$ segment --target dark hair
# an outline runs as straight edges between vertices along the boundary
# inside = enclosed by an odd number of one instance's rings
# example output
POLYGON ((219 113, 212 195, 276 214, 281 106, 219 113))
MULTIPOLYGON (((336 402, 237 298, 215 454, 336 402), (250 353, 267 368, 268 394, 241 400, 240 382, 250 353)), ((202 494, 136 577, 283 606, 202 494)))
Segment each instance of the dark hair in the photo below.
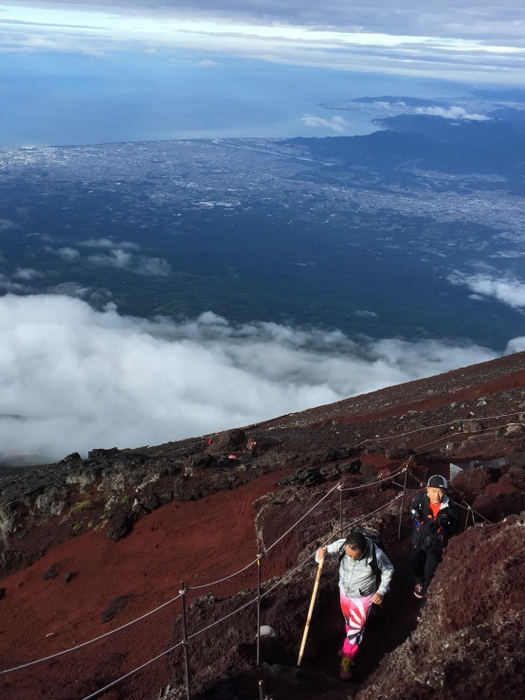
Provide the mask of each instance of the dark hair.
POLYGON ((367 550, 368 545, 367 540, 364 534, 360 532, 354 532, 347 536, 345 541, 345 545, 349 545, 353 550, 357 550, 363 553, 367 550))

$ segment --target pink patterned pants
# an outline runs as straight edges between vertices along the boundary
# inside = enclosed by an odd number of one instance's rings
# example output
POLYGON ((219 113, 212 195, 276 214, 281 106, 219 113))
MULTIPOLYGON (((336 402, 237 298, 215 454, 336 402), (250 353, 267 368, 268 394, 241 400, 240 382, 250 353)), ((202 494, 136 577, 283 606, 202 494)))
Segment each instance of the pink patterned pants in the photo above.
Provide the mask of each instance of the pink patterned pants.
POLYGON ((346 636, 342 650, 345 656, 352 658, 357 654, 362 638, 367 619, 372 605, 371 601, 372 595, 354 598, 347 598, 340 589, 340 603, 345 621, 346 636))

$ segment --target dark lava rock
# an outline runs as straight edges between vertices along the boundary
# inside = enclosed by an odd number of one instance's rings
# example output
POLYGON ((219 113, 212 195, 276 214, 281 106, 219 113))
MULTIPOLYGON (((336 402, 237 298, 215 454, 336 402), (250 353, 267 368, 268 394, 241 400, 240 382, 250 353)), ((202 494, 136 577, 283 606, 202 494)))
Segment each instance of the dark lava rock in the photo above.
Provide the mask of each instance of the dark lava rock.
POLYGON ((94 449, 88 452, 88 460, 104 460, 110 457, 117 455, 121 451, 115 447, 114 448, 104 449, 94 449))
POLYGON ((213 467, 217 465, 218 459, 217 457, 211 454, 204 454, 199 456, 198 456, 193 459, 192 466, 197 469, 208 469, 213 467))
POLYGON ((320 467, 319 471, 323 478, 328 480, 333 479, 337 479, 340 475, 340 470, 338 466, 334 464, 330 464, 320 467))
POLYGON ((362 464, 361 459, 355 459, 338 466, 342 474, 343 473, 358 473, 362 464))
POLYGON ((318 470, 311 468, 309 469, 299 469, 291 475, 280 480, 277 484, 281 485, 308 486, 314 486, 323 482, 323 476, 318 470))
POLYGON ((132 594, 126 594, 118 597, 111 601, 106 609, 102 614, 101 618, 103 623, 107 622, 114 618, 117 614, 121 612, 124 607, 126 603, 132 596, 132 594))
POLYGON ((110 522, 106 533, 106 537, 111 540, 118 540, 124 538, 131 530, 133 523, 132 505, 129 501, 123 504, 115 504, 109 512, 110 522))
POLYGON ((42 580, 52 579, 56 578, 58 574, 56 570, 56 564, 53 564, 50 568, 43 572, 41 576, 42 580))
POLYGON ((214 437, 213 440, 208 449, 210 454, 217 454, 225 452, 235 452, 242 451, 246 448, 247 440, 246 433, 240 429, 235 429, 220 434, 214 437))
POLYGON ((0 588, 0 600, 5 597, 6 589, 7 588, 0 588))
POLYGON ((76 573, 74 572, 67 572, 64 576, 64 583, 66 584, 68 583, 76 577, 76 573))
POLYGON ((337 447, 330 447, 326 452, 326 461, 333 461, 350 458, 354 453, 354 449, 344 446, 337 447))
POLYGON ((75 452, 68 455, 59 462, 62 464, 66 464, 79 461, 82 461, 81 455, 77 452, 75 452))
POLYGON ((363 476, 370 477, 376 477, 378 472, 378 468, 375 466, 371 464, 367 463, 360 465, 359 471, 363 476))

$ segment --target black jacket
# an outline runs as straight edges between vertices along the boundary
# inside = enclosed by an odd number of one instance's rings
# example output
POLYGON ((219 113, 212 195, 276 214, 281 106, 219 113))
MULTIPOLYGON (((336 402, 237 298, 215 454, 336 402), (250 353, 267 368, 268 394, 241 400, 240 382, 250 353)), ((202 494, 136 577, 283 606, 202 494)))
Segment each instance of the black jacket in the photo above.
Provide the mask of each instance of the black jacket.
POLYGON ((430 502, 426 492, 422 491, 415 494, 409 506, 410 514, 414 521, 414 528, 411 540, 415 547, 426 552, 437 552, 442 550, 448 542, 449 538, 457 532, 459 524, 459 514, 457 506, 446 496, 435 519, 429 506, 430 502))

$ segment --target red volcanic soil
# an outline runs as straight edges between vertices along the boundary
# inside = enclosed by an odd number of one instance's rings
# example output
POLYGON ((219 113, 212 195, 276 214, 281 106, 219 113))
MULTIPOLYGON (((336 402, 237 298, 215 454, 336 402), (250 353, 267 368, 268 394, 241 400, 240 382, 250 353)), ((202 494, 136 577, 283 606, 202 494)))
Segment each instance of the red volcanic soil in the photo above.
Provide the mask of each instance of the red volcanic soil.
MULTIPOLYGON (((103 533, 90 532, 66 541, 44 555, 38 562, 4 580, 5 596, 0 602, 0 655, 3 669, 14 667, 61 651, 99 636, 155 608, 178 594, 181 580, 189 587, 202 585, 228 576, 252 562, 257 555, 254 521, 256 512, 252 502, 275 487, 283 473, 271 473, 232 492, 220 492, 199 501, 171 503, 142 518, 128 537, 117 542, 106 539, 103 533), (102 623, 101 616, 115 597, 130 595, 120 613, 107 623, 102 623), (53 564, 58 574, 54 579, 42 580, 42 576, 53 564), (66 585, 63 575, 73 571, 76 577, 66 585)), ((0 696, 5 700, 31 700, 35 698, 80 699, 94 691, 92 679, 108 679, 108 683, 165 650, 174 618, 180 613, 180 600, 151 616, 94 644, 55 659, 0 677, 0 696)), ((144 698, 152 696, 170 682, 164 663, 160 660, 134 676, 127 684, 127 697, 144 698)), ((216 596, 226 597, 240 589, 256 585, 256 569, 254 565, 244 573, 212 588, 216 596)), ((286 570, 275 549, 271 560, 265 561, 266 575, 281 574, 286 570)), ((189 600, 211 589, 189 592, 189 600)))
MULTIPOLYGON (((12 532, 9 553, 22 554, 34 562, 25 569, 17 558, 0 584, 0 671, 53 655, 111 631, 178 596, 182 580, 188 588, 190 633, 207 625, 214 615, 228 615, 252 597, 257 581, 256 559, 259 540, 271 545, 340 479, 345 486, 370 485, 345 500, 345 523, 387 503, 400 489, 384 490, 374 479, 398 468, 411 455, 412 489, 435 470, 445 474, 449 463, 525 454, 525 353, 499 360, 402 385, 244 428, 249 439, 256 437, 260 452, 235 468, 211 468, 206 461, 215 456, 205 445, 194 449, 184 442, 184 465, 195 472, 183 482, 187 500, 175 500, 141 517, 121 540, 109 540, 105 530, 71 536, 71 525, 60 524, 61 516, 31 521, 31 509, 23 528, 12 532), (308 487, 300 483, 278 487, 278 481, 300 468, 323 475, 325 482, 308 487), (219 491, 200 498, 218 472, 232 479, 219 491), (359 472, 348 465, 358 456, 363 464, 359 472), (75 574, 67 584, 65 574, 75 574)), ((404 520, 398 542, 398 505, 384 511, 380 525, 396 570, 396 581, 379 617, 367 630, 355 686, 339 688, 336 653, 342 631, 334 576, 324 575, 303 668, 324 674, 318 694, 311 679, 309 692, 294 675, 288 692, 267 684, 276 700, 338 699, 352 696, 426 699, 432 689, 443 700, 471 697, 464 678, 460 679, 461 694, 439 692, 434 668, 445 664, 450 633, 467 638, 475 627, 480 650, 485 640, 489 662, 498 649, 497 635, 487 632, 469 595, 469 575, 476 576, 478 551, 488 531, 496 544, 505 540, 505 516, 525 509, 525 471, 518 465, 503 473, 480 471, 458 480, 458 498, 500 524, 492 530, 457 536, 442 572, 458 570, 461 604, 445 615, 446 602, 458 592, 439 574, 436 578, 436 600, 442 613, 437 623, 426 608, 422 625, 415 631, 417 610, 408 565, 408 518, 404 520), (417 644, 428 656, 424 689, 417 685, 421 667, 417 644), (396 676, 396 692, 388 694, 388 676, 380 676, 383 667, 396 676), (403 688, 404 664, 410 664, 410 693, 403 688), (442 647, 431 641, 434 627, 442 647)), ((97 642, 32 666, 0 675, 1 700, 82 700, 180 642, 181 600, 175 600, 154 614, 97 642)), ((254 608, 202 637, 192 649, 192 672, 201 675, 197 700, 254 699, 258 693, 253 673, 245 689, 228 690, 227 681, 253 667, 254 608), (225 685, 221 695, 206 689, 222 672, 225 685), (212 666, 222 650, 227 656, 222 668, 212 666)), ((310 565, 267 600, 262 623, 281 628, 286 640, 277 655, 268 646, 262 659, 274 669, 293 662, 306 614, 315 566, 310 565)), ((261 560, 263 582, 293 569, 339 526, 339 513, 332 505, 309 515, 293 533, 261 560)), ((150 700, 182 677, 182 654, 158 659, 99 697, 114 700, 150 700)), ((523 566, 525 554, 519 549, 522 524, 513 523, 513 552, 493 558, 495 567, 523 566)), ((173 445, 141 449, 142 458, 168 466, 173 445)), ((457 674, 452 662, 445 682, 453 685, 457 674)), ((521 640, 520 625, 504 632, 521 640)), ((507 592, 510 572, 494 600, 507 592)), ((504 624, 504 606, 499 604, 497 624, 504 624)), ((485 570, 484 580, 489 588, 493 572, 485 570)), ((122 473, 141 469, 128 463, 122 473)), ((139 451, 128 451, 128 458, 140 458, 139 451)), ((495 602, 487 595, 485 611, 495 602)), ((91 491, 102 494, 99 481, 91 491)), ((171 691, 169 700, 184 697, 171 691)), ((88 458, 84 469, 94 469, 88 458)), ((500 688, 511 687, 500 679, 500 688)))

